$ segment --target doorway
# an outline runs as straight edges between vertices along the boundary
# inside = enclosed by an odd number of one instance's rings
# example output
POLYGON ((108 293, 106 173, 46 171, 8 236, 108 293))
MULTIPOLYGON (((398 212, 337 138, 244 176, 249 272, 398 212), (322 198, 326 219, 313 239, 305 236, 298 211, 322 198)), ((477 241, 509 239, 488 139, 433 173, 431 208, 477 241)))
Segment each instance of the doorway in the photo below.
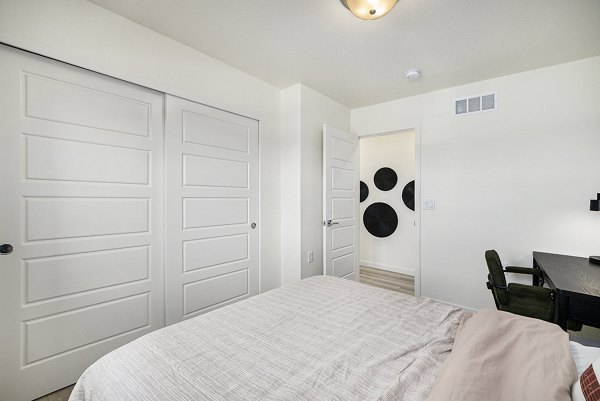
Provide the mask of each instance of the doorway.
POLYGON ((361 183, 359 236, 360 282, 413 295, 415 294, 415 277, 418 267, 418 217, 415 211, 415 180, 417 176, 416 137, 415 131, 411 130, 380 135, 361 137, 359 142, 360 152, 360 179, 361 183))

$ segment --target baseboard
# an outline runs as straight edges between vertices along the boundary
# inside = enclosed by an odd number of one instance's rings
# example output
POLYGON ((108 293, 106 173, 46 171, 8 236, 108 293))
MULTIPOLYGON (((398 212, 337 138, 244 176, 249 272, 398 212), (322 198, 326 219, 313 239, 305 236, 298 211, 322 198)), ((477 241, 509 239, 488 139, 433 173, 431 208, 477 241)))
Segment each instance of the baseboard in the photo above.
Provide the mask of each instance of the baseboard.
POLYGON ((360 266, 370 267, 393 272, 411 276, 415 277, 415 273, 414 269, 410 269, 389 265, 373 262, 360 260, 360 266))

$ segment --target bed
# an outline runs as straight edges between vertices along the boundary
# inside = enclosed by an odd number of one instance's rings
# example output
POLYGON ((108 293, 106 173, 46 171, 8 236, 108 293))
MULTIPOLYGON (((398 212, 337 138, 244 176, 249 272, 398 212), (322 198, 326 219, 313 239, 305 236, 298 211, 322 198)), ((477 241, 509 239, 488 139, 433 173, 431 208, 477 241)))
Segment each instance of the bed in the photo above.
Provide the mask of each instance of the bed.
MULTIPOLYGON (((461 309, 429 299, 413 297, 339 278, 317 276, 288 285, 148 334, 104 356, 85 371, 72 392, 70 401, 178 401, 205 400, 226 401, 249 400, 323 400, 492 401, 571 400, 571 386, 578 377, 567 335, 556 325, 499 311, 481 311, 473 315, 461 309)), ((590 365, 584 358, 576 357, 580 366, 590 365)), ((579 347, 580 355, 588 351, 579 347)))
POLYGON ((73 390, 70 401, 223 400, 398 400, 399 394, 409 401, 426 400, 441 365, 451 350, 455 334, 464 313, 461 309, 428 299, 417 298, 339 278, 317 276, 288 285, 148 334, 104 356, 85 371, 73 390))

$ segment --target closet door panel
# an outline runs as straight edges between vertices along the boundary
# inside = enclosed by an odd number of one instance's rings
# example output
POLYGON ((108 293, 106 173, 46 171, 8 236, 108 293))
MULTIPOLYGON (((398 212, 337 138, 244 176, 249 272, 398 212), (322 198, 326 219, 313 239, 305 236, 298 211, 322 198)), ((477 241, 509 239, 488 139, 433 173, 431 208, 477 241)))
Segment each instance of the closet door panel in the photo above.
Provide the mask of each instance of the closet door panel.
POLYGON ((0 179, 0 243, 14 246, 12 254, 0 255, 0 385, 2 397, 13 401, 30 400, 74 383, 85 369, 107 352, 164 325, 164 179, 163 94, 51 60, 6 47, 0 47, 0 157, 3 169, 0 179))
POLYGON ((258 162, 258 121, 167 95, 166 101, 166 324, 175 323, 258 293, 258 162))
POLYGON ((24 135, 26 159, 25 175, 27 179, 58 181, 72 181, 106 183, 149 185, 149 173, 150 151, 144 150, 132 149, 120 146, 95 144, 78 141, 24 135))

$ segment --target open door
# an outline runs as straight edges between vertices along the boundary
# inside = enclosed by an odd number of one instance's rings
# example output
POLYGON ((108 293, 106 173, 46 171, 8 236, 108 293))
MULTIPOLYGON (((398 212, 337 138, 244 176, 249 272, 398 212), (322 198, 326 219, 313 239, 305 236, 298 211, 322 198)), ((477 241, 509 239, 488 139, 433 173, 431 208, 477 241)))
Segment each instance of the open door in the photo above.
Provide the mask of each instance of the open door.
POLYGON ((324 147, 323 165, 324 199, 323 207, 324 229, 324 274, 358 280, 359 276, 359 177, 359 149, 357 136, 324 124, 323 131, 324 147))

